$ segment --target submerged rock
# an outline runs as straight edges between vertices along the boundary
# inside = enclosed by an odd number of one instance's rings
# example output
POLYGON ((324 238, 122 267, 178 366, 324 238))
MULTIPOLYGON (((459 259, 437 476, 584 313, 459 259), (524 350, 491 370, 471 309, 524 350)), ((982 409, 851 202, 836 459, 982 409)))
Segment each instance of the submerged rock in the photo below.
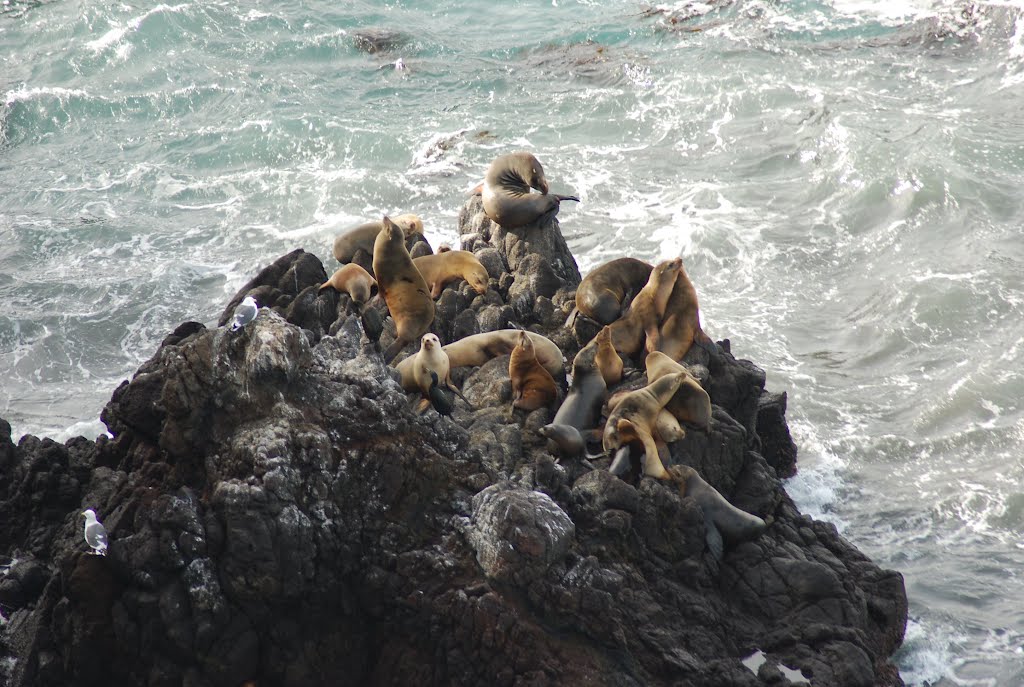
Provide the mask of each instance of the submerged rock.
MULTIPOLYGON (((244 295, 261 294, 258 317, 237 332, 186 322, 113 395, 102 416, 114 437, 58 443, 29 436, 13 445, 9 425, 0 420, 0 575, 0 681, 13 686, 141 684, 145 685, 495 684, 740 685, 779 684, 781 664, 803 672, 815 685, 902 684, 888 657, 903 639, 907 608, 902 576, 875 566, 828 525, 800 515, 778 480, 796 455, 785 424, 785 398, 766 392, 764 372, 728 352, 693 351, 686 361, 706 366, 702 379, 714 405, 709 432, 690 429, 666 462, 691 467, 735 506, 764 519, 768 528, 753 541, 728 542, 720 560, 707 548, 705 515, 698 503, 669 484, 646 478, 633 485, 575 461, 558 461, 536 430, 551 420, 551 411, 511 411, 506 358, 452 373, 474 408, 456 400, 451 417, 416 413, 396 377, 336 294, 311 292, 327 275, 315 256, 295 250, 264 270, 224 307, 227 318, 244 295), (94 508, 110 534, 107 557, 91 556, 82 540, 80 512, 94 508), (741 660, 760 650, 768 665, 755 675, 741 660)), ((463 209, 460 233, 492 276, 491 292, 479 297, 459 281, 444 290, 433 329, 447 340, 516 323, 554 339, 570 361, 582 343, 563 325, 581 277, 555 222, 511 231, 489 224, 475 198, 463 209)))

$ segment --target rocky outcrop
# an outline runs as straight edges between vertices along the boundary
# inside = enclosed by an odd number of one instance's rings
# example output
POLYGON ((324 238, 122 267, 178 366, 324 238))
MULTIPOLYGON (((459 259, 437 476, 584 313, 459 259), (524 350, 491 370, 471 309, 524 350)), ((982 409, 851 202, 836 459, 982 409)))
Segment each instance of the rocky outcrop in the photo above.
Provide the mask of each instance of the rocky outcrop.
MULTIPOLYGON (((510 414, 507 357, 452 372, 475 408, 457 402, 454 416, 418 415, 340 295, 316 290, 327 274, 315 256, 296 250, 261 271, 227 306, 221 325, 247 292, 263 306, 255 320, 238 332, 183 323, 114 395, 102 415, 113 437, 57 443, 28 436, 13 445, 8 424, 0 422, 0 593, 0 683, 26 685, 477 685, 611 684, 738 685, 787 684, 779 664, 799 670, 816 685, 901 685, 888 656, 902 641, 907 609, 902 576, 873 565, 830 526, 800 515, 778 480, 795 452, 785 426, 785 399, 765 391, 764 372, 732 355, 725 341, 714 356, 696 350, 686 362, 703 364, 714 411, 710 429, 673 444, 671 462, 691 466, 735 505, 768 521, 768 529, 754 541, 727 545, 721 561, 707 551, 702 509, 669 485, 646 478, 631 484, 576 461, 559 463, 535 430, 550 421, 550 410, 510 414), (110 533, 107 557, 86 554, 80 512, 94 508, 110 533), (767 658, 755 674, 740 661, 757 649, 767 658)), ((588 332, 563 328, 580 275, 556 224, 510 232, 491 225, 473 199, 459 218, 465 248, 474 251, 491 275, 491 290, 481 297, 459 282, 439 298, 434 331, 445 341, 515 323, 546 334, 572 359, 588 332)))

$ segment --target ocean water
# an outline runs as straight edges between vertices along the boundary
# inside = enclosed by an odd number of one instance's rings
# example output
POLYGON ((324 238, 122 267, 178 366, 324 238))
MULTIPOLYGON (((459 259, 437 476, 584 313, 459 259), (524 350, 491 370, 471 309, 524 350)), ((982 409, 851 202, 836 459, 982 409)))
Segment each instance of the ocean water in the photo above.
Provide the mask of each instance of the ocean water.
POLYGON ((941 0, 724 0, 651 5, 623 0, 224 3, 214 0, 146 4, 61 0, 0 0, 0 401, 0 414, 23 432, 63 439, 105 431, 97 416, 115 387, 152 354, 165 334, 185 319, 214 322, 228 298, 263 265, 297 246, 316 253, 331 270, 330 245, 338 231, 386 212, 418 212, 433 243, 455 241, 458 210, 495 155, 526 147, 542 159, 554 192, 576 192, 583 202, 562 206, 561 225, 583 271, 621 254, 654 260, 681 255, 700 296, 705 330, 767 370, 769 388, 789 392, 789 420, 800 449, 799 473, 786 486, 805 512, 830 521, 877 562, 905 574, 912 611, 906 642, 895 658, 908 685, 1024 685, 1024 10, 1018 3, 941 0), (357 47, 365 30, 389 39, 373 54, 357 47))

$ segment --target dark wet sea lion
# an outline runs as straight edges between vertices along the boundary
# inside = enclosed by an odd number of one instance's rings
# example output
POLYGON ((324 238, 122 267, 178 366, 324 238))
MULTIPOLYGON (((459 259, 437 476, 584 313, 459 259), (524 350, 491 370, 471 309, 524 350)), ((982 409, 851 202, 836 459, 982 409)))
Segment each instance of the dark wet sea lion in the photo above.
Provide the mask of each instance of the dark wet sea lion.
POLYGON ((549 187, 540 162, 530 153, 521 151, 500 156, 493 161, 488 169, 481 189, 484 211, 488 218, 504 228, 516 228, 532 224, 540 220, 557 214, 561 200, 579 201, 579 197, 548 194, 549 187), (539 194, 531 193, 531 188, 538 190, 539 194))
POLYGON ((579 313, 603 325, 610 324, 622 316, 634 296, 644 287, 650 276, 652 265, 632 257, 625 257, 612 260, 594 269, 585 276, 577 288, 575 299, 579 313))

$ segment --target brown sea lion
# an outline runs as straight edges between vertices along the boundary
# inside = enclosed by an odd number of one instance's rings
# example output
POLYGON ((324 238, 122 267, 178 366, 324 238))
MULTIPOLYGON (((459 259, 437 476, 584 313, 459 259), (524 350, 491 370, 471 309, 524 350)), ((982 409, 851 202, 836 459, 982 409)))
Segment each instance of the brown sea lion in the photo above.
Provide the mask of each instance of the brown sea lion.
POLYGON ((659 414, 683 381, 684 375, 679 373, 665 376, 644 388, 631 392, 611 411, 605 426, 602 443, 606 452, 615 451, 615 456, 610 470, 615 474, 621 474, 621 465, 628 465, 628 451, 631 444, 641 444, 643 452, 642 461, 643 474, 662 479, 668 477, 653 436, 659 414))
POLYGON ((347 293, 356 309, 361 312, 363 306, 369 299, 373 289, 377 287, 377 282, 363 267, 354 263, 348 263, 339 268, 325 283, 320 286, 320 290, 330 287, 337 291, 347 293))
POLYGON ((451 380, 448 356, 444 352, 436 335, 432 333, 422 335, 420 348, 417 353, 405 359, 395 368, 400 372, 402 388, 408 392, 418 391, 424 396, 418 408, 419 413, 425 410, 430 401, 432 388, 436 385, 450 390, 465 401, 464 397, 451 380))
POLYGON ((703 331, 700 324, 698 301, 696 291, 681 263, 673 288, 669 297, 659 329, 660 336, 656 349, 664 353, 674 360, 681 360, 689 350, 692 344, 696 343, 711 353, 715 353, 717 348, 712 340, 703 331))
MULTIPOLYGON (((683 439, 686 434, 685 429, 680 425, 678 419, 665 407, 658 413, 652 434, 657 444, 668 444, 683 439)), ((612 413, 619 403, 636 390, 620 390, 608 398, 605 406, 608 416, 612 413)))
POLYGON ((413 263, 420 272, 430 289, 431 297, 435 299, 439 297, 445 285, 458 279, 465 279, 477 293, 481 295, 487 293, 489 274, 472 252, 459 250, 448 250, 435 254, 418 257, 413 259, 413 263))
POLYGON ((660 337, 658 327, 662 320, 681 262, 680 257, 660 263, 653 268, 647 282, 633 300, 626 314, 608 326, 613 347, 620 355, 631 356, 642 350, 656 350, 660 337))
POLYGON ((530 153, 521 151, 500 156, 493 161, 487 171, 481 190, 484 211, 489 219, 506 229, 522 227, 557 214, 561 200, 579 201, 579 197, 548 194, 549 187, 540 162, 530 153), (538 190, 539 194, 531 193, 530 188, 538 190))
MULTIPOLYGON (((451 367, 478 366, 497 356, 511 353, 518 341, 519 333, 524 330, 514 329, 504 329, 469 336, 445 346, 444 350, 449 356, 451 367)), ((565 375, 562 350, 545 336, 531 332, 526 332, 533 343, 538 361, 560 384, 564 384, 565 375)))
POLYGON ((612 260, 594 269, 585 276, 576 291, 575 302, 579 313, 603 325, 608 325, 621 317, 628 307, 633 297, 642 289, 649 279, 652 266, 644 261, 629 257, 625 257, 612 260))
MULTIPOLYGON (((383 222, 375 221, 362 224, 345 231, 336 238, 333 245, 333 255, 341 263, 350 263, 357 252, 360 248, 369 254, 373 253, 375 240, 383 227, 383 222)), ((423 234, 423 222, 416 214, 402 214, 391 220, 402 229, 405 239, 415 233, 423 234)))
POLYGON ((613 346, 610 327, 604 326, 594 340, 597 350, 595 362, 607 386, 611 387, 617 384, 622 380, 623 372, 623 361, 613 346))
POLYGON ((552 405, 557 398, 558 390, 553 377, 538 360, 534 344, 528 332, 520 331, 517 343, 510 355, 509 372, 512 388, 512 407, 528 411, 552 405))
POLYGON ((645 361, 648 383, 652 382, 668 374, 685 373, 687 377, 666 406, 666 410, 679 420, 697 426, 705 431, 709 431, 712 412, 710 397, 697 380, 689 372, 686 367, 672 360, 667 354, 656 351, 649 353, 645 361))
POLYGON ((704 514, 707 546, 716 559, 721 559, 724 551, 723 537, 731 542, 740 542, 754 539, 766 529, 767 525, 763 519, 735 507, 719 492, 700 477, 696 470, 689 466, 675 465, 667 469, 667 479, 678 486, 679 492, 683 497, 693 497, 704 514))
POLYGON ((396 339, 384 354, 385 361, 390 362, 405 345, 417 341, 431 326, 435 313, 435 306, 423 278, 413 264, 405 244, 405 237, 401 228, 384 215, 383 221, 384 229, 377 235, 373 250, 373 268, 379 290, 396 325, 396 339))

